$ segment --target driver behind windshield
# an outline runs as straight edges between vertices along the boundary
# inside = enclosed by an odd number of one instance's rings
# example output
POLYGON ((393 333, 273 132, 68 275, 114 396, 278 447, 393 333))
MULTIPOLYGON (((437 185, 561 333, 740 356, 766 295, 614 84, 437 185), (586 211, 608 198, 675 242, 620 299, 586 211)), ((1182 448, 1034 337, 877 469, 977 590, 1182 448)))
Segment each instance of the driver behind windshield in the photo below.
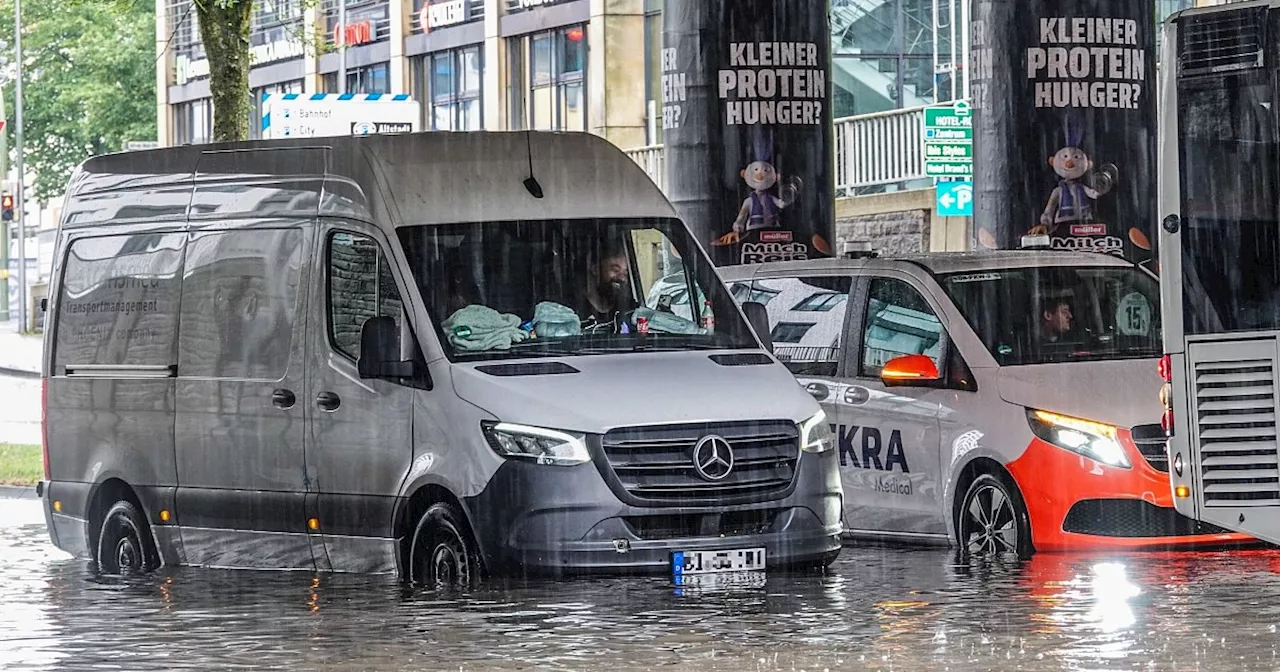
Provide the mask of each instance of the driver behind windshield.
POLYGON ((1074 318, 1069 298, 1064 297, 1058 297, 1046 301, 1042 310, 1039 322, 1039 330, 1042 342, 1049 343, 1055 343, 1061 340, 1072 329, 1074 318))
POLYGON ((587 256, 585 284, 575 308, 581 318, 584 331, 604 325, 616 325, 619 314, 629 310, 632 299, 628 256, 625 248, 614 241, 601 247, 593 247, 587 256))

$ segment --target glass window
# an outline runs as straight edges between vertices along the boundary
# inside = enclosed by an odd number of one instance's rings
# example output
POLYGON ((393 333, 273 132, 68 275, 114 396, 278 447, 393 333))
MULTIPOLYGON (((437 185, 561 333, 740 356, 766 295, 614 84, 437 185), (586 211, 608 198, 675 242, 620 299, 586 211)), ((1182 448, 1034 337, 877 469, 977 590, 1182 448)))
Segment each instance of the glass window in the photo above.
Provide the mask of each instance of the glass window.
POLYGON ((334 349, 354 361, 359 359, 361 332, 366 321, 372 317, 385 316, 393 318, 399 324, 403 321, 401 297, 385 257, 374 240, 366 236, 348 233, 335 233, 330 237, 328 261, 329 318, 330 335, 334 349))
POLYGON ((774 278, 757 280, 753 283, 737 282, 730 287, 737 302, 753 301, 764 305, 768 315, 775 356, 795 374, 833 376, 837 374, 846 320, 847 298, 852 287, 852 278, 848 276, 823 276, 818 277, 774 278))
POLYGON ((878 377, 884 364, 899 355, 922 354, 931 357, 939 371, 945 370, 941 359, 942 325, 922 295, 905 281, 889 278, 878 278, 872 281, 864 327, 861 363, 861 376, 878 377))
POLYGON ((454 64, 454 55, 451 51, 433 56, 432 60, 433 64, 432 95, 433 100, 450 99, 455 93, 454 64))
POLYGON ((1065 267, 1010 269, 988 272, 943 275, 939 281, 977 334, 1001 365, 1036 364, 1067 361, 1158 357, 1162 352, 1159 290, 1156 280, 1144 271, 1124 266, 1108 267, 1065 267))
POLYGON ((536 86, 550 85, 553 75, 551 34, 544 34, 532 38, 532 84, 536 86))
POLYGON ((691 286, 683 264, 672 243, 657 229, 633 230, 633 247, 639 272, 639 294, 646 297, 643 304, 660 312, 669 313, 702 326, 714 324, 715 316, 709 301, 700 289, 696 289, 696 304, 691 298, 691 286))
POLYGON ((194 234, 188 246, 183 282, 179 375, 186 377, 207 377, 246 380, 277 380, 283 378, 288 367, 300 297, 303 233, 300 229, 254 229, 194 234))
POLYGON ((55 361, 58 365, 170 366, 174 364, 184 234, 140 234, 81 239, 71 245, 66 259, 60 299, 59 322, 56 332, 55 361))
POLYGON ((766 306, 774 298, 780 294, 779 290, 768 289, 761 286, 753 286, 747 282, 735 282, 730 285, 730 292, 738 303, 755 302, 766 306))
POLYGON ((514 39, 509 50, 512 54, 511 81, 520 83, 520 88, 512 93, 520 97, 512 102, 511 128, 530 127, 539 130, 570 130, 585 131, 587 127, 585 84, 586 54, 586 34, 584 26, 577 26, 514 39), (527 77, 520 71, 521 55, 527 48, 531 62, 527 77))
POLYGON ((1179 80, 1178 134, 1181 146, 1182 227, 1180 248, 1182 253, 1184 330, 1187 335, 1280 328, 1280 265, 1274 262, 1280 255, 1280 191, 1275 170, 1241 170, 1240 166, 1274 166, 1280 158, 1280 143, 1274 119, 1274 100, 1270 75, 1262 73, 1212 78, 1179 80))
POLYGON ((772 332, 772 339, 774 343, 781 344, 796 344, 801 342, 809 331, 816 325, 813 323, 800 323, 782 322, 773 327, 772 332))
POLYGON ((462 77, 462 82, 459 88, 461 93, 479 95, 483 87, 482 58, 480 47, 470 47, 460 52, 462 62, 460 69, 462 77))
MULTIPOLYGON (((389 79, 389 63, 380 63, 363 67, 348 69, 346 77, 346 93, 360 94, 377 93, 389 93, 388 83, 389 79)), ((332 93, 341 93, 337 90, 338 84, 338 72, 323 74, 323 84, 326 91, 332 93)))
POLYGON ((511 221, 477 224, 406 227, 399 230, 409 262, 450 359, 458 360, 585 355, 661 350, 697 350, 711 347, 755 349, 756 343, 703 252, 678 220, 622 219, 511 221), (702 315, 713 320, 697 320, 663 309, 662 297, 674 286, 705 296, 702 315), (648 340, 641 341, 639 317, 645 319, 648 340), (672 258, 663 258, 662 246, 670 244, 672 258))
POLYGON ((414 92, 423 101, 424 127, 432 130, 483 130, 481 97, 483 85, 482 80, 482 54, 479 46, 441 52, 414 60, 414 92))
POLYGON ((805 312, 824 312, 829 311, 847 300, 847 293, 821 292, 812 295, 803 300, 793 308, 794 311, 805 312))

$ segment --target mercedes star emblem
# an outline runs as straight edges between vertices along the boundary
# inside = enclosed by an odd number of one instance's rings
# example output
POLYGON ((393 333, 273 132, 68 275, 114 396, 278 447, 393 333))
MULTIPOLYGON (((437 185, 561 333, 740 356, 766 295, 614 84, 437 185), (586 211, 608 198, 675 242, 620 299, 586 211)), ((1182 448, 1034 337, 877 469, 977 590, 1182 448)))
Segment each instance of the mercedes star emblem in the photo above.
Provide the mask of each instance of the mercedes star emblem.
POLYGON ((727 440, 722 437, 714 435, 708 435, 699 440, 693 450, 693 461, 696 472, 703 479, 709 481, 719 481, 724 479, 732 472, 734 465, 733 449, 727 440))

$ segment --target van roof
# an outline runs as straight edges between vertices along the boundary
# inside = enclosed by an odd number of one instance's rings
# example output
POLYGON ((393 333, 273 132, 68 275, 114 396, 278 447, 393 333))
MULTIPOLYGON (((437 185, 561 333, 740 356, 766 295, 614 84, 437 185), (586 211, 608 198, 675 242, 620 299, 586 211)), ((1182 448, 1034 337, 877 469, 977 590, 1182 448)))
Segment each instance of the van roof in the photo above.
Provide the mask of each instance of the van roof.
POLYGON ((1037 267, 1099 267, 1132 266, 1130 262, 1108 254, 1059 251, 1045 251, 988 250, 975 252, 950 252, 850 259, 830 258, 780 262, 721 268, 720 273, 725 279, 742 280, 758 273, 783 270, 799 272, 817 271, 848 272, 861 269, 890 267, 896 263, 913 263, 937 274, 1037 267))
POLYGON ((677 217, 673 207, 645 172, 613 144, 593 134, 550 132, 425 132, 401 134, 284 139, 183 146, 103 155, 86 160, 73 175, 68 188, 63 226, 74 227, 121 221, 211 217, 318 216, 354 217, 392 226, 497 221, 520 219, 580 219, 604 217, 677 217), (545 197, 536 199, 523 185, 532 168, 545 197))

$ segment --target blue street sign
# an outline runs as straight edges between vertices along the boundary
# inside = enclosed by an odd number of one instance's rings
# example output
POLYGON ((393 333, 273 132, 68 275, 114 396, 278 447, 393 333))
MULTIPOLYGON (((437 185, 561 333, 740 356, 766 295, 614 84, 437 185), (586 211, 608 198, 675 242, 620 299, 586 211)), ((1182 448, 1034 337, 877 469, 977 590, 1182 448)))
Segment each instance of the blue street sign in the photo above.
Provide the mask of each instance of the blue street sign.
POLYGON ((946 217, 973 216, 973 183, 969 181, 940 181, 935 186, 937 215, 946 217))

